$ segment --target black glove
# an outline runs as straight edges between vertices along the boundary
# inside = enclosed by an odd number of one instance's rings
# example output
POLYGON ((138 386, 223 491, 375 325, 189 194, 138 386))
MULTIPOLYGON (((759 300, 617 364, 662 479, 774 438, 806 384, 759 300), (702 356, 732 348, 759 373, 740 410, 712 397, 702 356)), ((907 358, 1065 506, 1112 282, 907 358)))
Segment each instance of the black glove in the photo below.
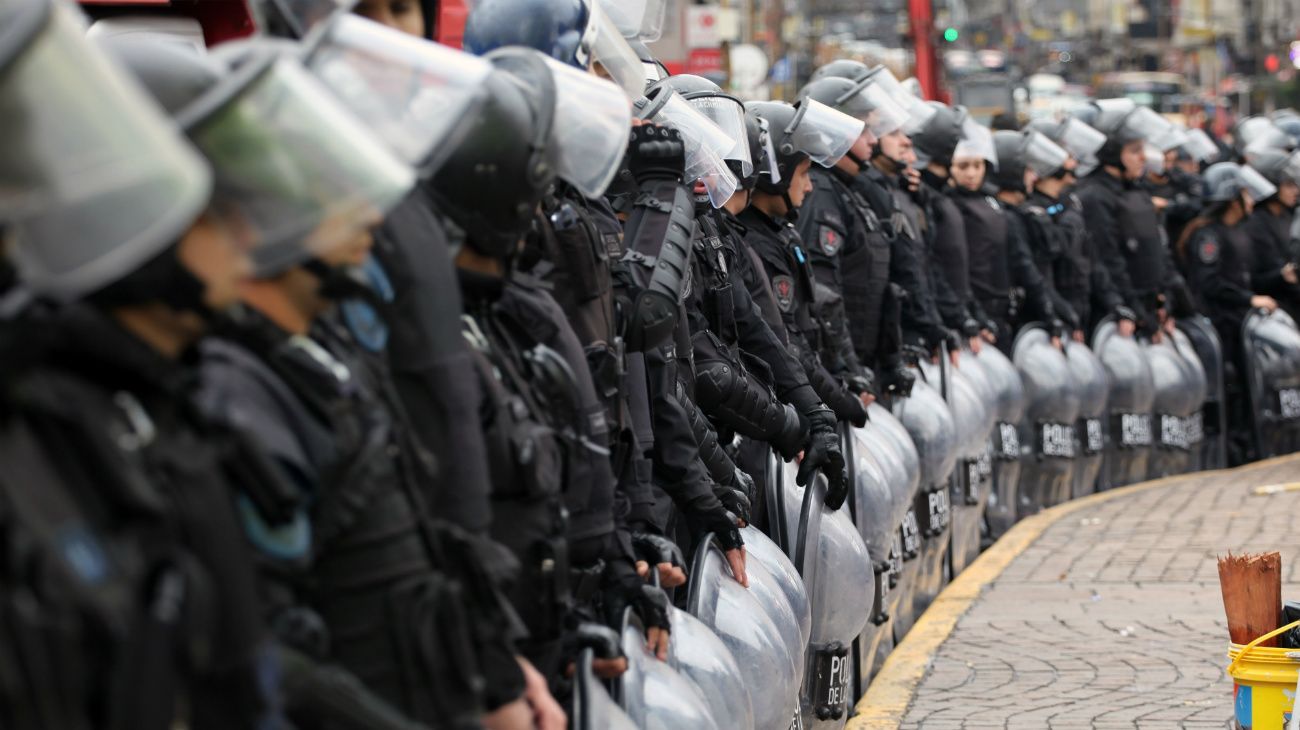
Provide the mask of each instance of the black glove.
POLYGON ((612 587, 605 595, 605 605, 607 621, 610 625, 621 625, 626 608, 631 607, 640 617, 644 626, 669 630, 671 626, 668 609, 669 602, 667 596, 661 588, 638 581, 634 583, 622 582, 612 587))
POLYGON ((982 323, 982 328, 987 331, 995 337, 1000 336, 1000 329, 997 323, 991 320, 987 320, 982 323))
POLYGON ((847 496, 847 475, 834 413, 824 407, 806 414, 810 423, 808 444, 805 449, 804 459, 800 464, 796 477, 796 485, 806 486, 812 479, 817 471, 821 470, 828 480, 828 486, 825 504, 832 509, 839 509, 847 496))
POLYGON ((1125 305, 1121 304, 1114 307, 1114 313, 1117 318, 1123 320, 1128 320, 1137 323, 1138 321, 1138 314, 1131 308, 1125 305))
POLYGON ((688 525, 697 539, 704 534, 712 533, 715 537, 720 548, 725 551, 739 548, 743 546, 743 540, 733 518, 728 513, 725 507, 706 511, 691 511, 686 514, 688 525))
MULTIPOLYGON (((944 341, 948 346, 948 352, 954 352, 960 350, 962 346, 962 334, 955 330, 948 330, 944 337, 944 341)), ((940 358, 943 354, 942 343, 935 345, 933 355, 940 358)))
POLYGON ((901 362, 886 368, 882 372, 881 385, 885 393, 892 396, 903 397, 910 396, 916 377, 914 372, 908 368, 901 362))
POLYGON ((624 656, 619 632, 602 624, 591 622, 581 622, 574 631, 572 639, 578 649, 590 648, 597 659, 617 659, 624 656))
POLYGON ((641 532, 634 532, 631 537, 634 551, 637 558, 653 565, 666 563, 685 568, 685 560, 680 547, 674 542, 668 538, 657 534, 641 532))
POLYGON ((654 181, 681 181, 684 174, 685 164, 685 146, 677 130, 664 127, 651 123, 632 128, 625 164, 639 185, 654 181))
POLYGON ((982 328, 983 328, 979 321, 968 316, 963 322, 961 326, 961 334, 967 339, 979 336, 982 328))
POLYGON ((878 395, 876 388, 876 380, 875 373, 870 369, 863 366, 861 374, 857 374, 849 375, 845 380, 847 386, 851 391, 860 396, 864 394, 878 395))
POLYGON ((728 486, 718 485, 714 490, 715 495, 727 510, 747 524, 752 524, 752 505, 750 497, 738 488, 728 486))

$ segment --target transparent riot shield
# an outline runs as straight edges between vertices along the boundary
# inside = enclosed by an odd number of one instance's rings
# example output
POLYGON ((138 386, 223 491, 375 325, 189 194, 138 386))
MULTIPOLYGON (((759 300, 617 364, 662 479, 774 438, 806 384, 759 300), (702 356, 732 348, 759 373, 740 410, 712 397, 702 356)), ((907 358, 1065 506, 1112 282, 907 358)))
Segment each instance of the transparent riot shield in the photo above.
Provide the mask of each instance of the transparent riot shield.
POLYGON ((1190 447, 1187 431, 1188 418, 1199 406, 1204 394, 1198 389, 1191 367, 1179 352, 1171 339, 1165 336, 1159 343, 1144 344, 1144 348, 1151 371, 1154 390, 1152 413, 1152 429, 1153 441, 1147 476, 1153 479, 1187 472, 1190 462, 1190 447))
MULTIPOLYGON (((750 588, 746 589, 733 579, 724 556, 709 537, 701 543, 693 560, 687 610, 713 631, 732 654, 747 689, 755 728, 785 728, 797 712, 804 657, 804 646, 799 623, 778 582, 759 560, 747 559, 750 588)), ((641 637, 633 637, 642 644, 641 637)))
POLYGON ((594 655, 592 649, 584 649, 579 656, 574 682, 574 693, 571 722, 574 730, 637 730, 637 726, 610 695, 604 684, 593 672, 592 665, 594 655))
POLYGON ((715 632, 694 616, 670 605, 671 635, 669 665, 694 683, 701 693, 701 699, 710 710, 718 727, 751 730, 755 728, 750 694, 738 663, 731 651, 715 632))
POLYGON ((957 460, 957 433, 952 413, 941 395, 942 373, 939 367, 924 361, 917 370, 917 379, 909 396, 897 399, 892 406, 894 414, 907 430, 917 451, 920 465, 920 485, 913 503, 914 525, 903 524, 903 539, 905 550, 919 536, 919 543, 912 611, 903 624, 896 624, 895 637, 902 637, 898 630, 910 628, 910 616, 917 616, 925 610, 942 589, 947 571, 947 555, 950 545, 949 531, 951 518, 950 488, 949 481, 957 460), (908 534, 913 526, 916 534, 908 534))
POLYGON ((1105 423, 1108 388, 1105 369, 1101 362, 1087 345, 1072 341, 1063 343, 1075 391, 1079 394, 1080 407, 1076 427, 1076 462, 1072 481, 1071 498, 1078 498, 1095 492, 1102 464, 1105 441, 1105 423))
POLYGON ((1151 416, 1154 399, 1154 387, 1152 374, 1143 349, 1135 338, 1121 335, 1114 321, 1108 319, 1099 324, 1093 336, 1093 350, 1106 369, 1108 386, 1107 415, 1104 463, 1099 488, 1108 489, 1139 482, 1146 478, 1153 439, 1151 416))
POLYGON ((854 678, 853 695, 858 696, 869 680, 876 651, 886 635, 891 633, 889 606, 893 562, 891 556, 894 546, 897 525, 904 505, 901 499, 906 489, 906 475, 902 469, 901 459, 894 451, 894 446, 875 424, 870 421, 862 428, 844 427, 843 445, 848 478, 853 486, 849 494, 849 505, 857 528, 870 557, 874 573, 874 589, 868 622, 856 640, 853 652, 857 672, 854 678))
POLYGON ((1192 472, 1204 469, 1204 446, 1205 440, 1204 413, 1211 396, 1209 376, 1197 351, 1187 334, 1181 328, 1175 330, 1172 336, 1172 344, 1186 364, 1191 383, 1189 388, 1193 394, 1194 409, 1185 417, 1185 431, 1188 447, 1188 458, 1187 471, 1192 472))
POLYGON ((1050 333, 1040 325, 1033 324, 1023 327, 1012 346, 1013 360, 1021 377, 1025 396, 1025 411, 1020 424, 1019 437, 1023 445, 1019 495, 1019 516, 1024 517, 1065 501, 1071 493, 1076 462, 1075 426, 1078 419, 1080 400, 1065 354, 1053 345, 1050 333))
MULTIPOLYGON (((747 571, 751 572, 757 567, 770 581, 760 581, 759 592, 771 590, 779 592, 789 607, 798 629, 798 640, 793 643, 799 647, 806 647, 811 635, 811 605, 807 590, 793 563, 781 548, 751 525, 740 529, 747 558, 747 571)), ((773 600, 764 603, 776 605, 777 601, 773 600)), ((751 575, 751 589, 755 585, 751 575)))
POLYGON ((1019 425, 1024 413, 1024 391, 1020 376, 1013 363, 997 347, 984 347, 978 357, 986 375, 993 387, 996 406, 992 436, 992 488, 985 511, 990 540, 996 540, 1014 525, 1017 517, 1020 474, 1021 446, 1019 438, 1019 425))
POLYGON ((702 692, 693 681, 653 655, 646 649, 644 630, 639 618, 629 609, 625 615, 622 633, 622 648, 628 660, 628 670, 621 676, 623 709, 636 725, 644 730, 721 730, 710 709, 701 698, 702 692))
POLYGON ((989 500, 992 473, 990 434, 994 425, 995 407, 993 388, 980 362, 973 353, 963 349, 958 355, 958 366, 950 371, 947 401, 953 414, 958 437, 959 460, 952 479, 953 487, 950 495, 952 507, 951 543, 949 561, 952 576, 956 576, 979 555, 985 508, 989 500))
POLYGON ((1194 457, 1195 466, 1201 469, 1218 469, 1227 466, 1226 447, 1226 436, 1227 432, 1224 381, 1225 370, 1222 345, 1217 332, 1208 319, 1200 315, 1177 319, 1177 330, 1194 351, 1204 371, 1206 384, 1206 395, 1198 416, 1193 417, 1191 437, 1199 436, 1199 446, 1194 457))
POLYGON ((1249 393, 1256 454, 1261 459, 1294 452, 1300 439, 1300 335, 1293 320, 1281 309, 1268 313, 1258 310, 1250 312, 1245 319, 1242 328, 1244 375, 1249 393))

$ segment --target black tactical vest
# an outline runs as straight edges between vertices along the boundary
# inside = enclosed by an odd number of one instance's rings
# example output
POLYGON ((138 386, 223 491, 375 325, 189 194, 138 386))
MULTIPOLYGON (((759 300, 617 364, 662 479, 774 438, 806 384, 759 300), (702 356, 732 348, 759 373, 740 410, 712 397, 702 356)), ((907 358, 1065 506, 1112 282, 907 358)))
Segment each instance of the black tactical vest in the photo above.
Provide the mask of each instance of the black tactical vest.
POLYGON ((1012 283, 1009 264, 1007 212, 996 198, 980 192, 956 191, 951 196, 961 215, 965 225, 971 270, 970 282, 973 292, 988 313, 1005 318, 1012 283))
POLYGON ((1135 290, 1145 297, 1161 291, 1164 286, 1165 239, 1163 229, 1149 193, 1142 189, 1128 188, 1119 197, 1119 216, 1118 227, 1121 237, 1121 251, 1125 257, 1129 276, 1135 290))

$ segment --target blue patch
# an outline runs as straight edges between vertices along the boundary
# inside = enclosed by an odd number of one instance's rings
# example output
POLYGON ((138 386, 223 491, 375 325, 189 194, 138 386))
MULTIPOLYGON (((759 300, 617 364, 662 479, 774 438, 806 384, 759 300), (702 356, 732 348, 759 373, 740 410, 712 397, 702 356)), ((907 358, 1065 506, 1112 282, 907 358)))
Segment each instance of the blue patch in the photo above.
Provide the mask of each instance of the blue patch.
POLYGON ((89 584, 97 584, 106 579, 109 573, 109 564, 104 551, 93 533, 82 524, 78 523, 60 530, 56 540, 64 560, 83 581, 89 584))
MULTIPOLYGON (((379 313, 368 302, 357 299, 350 299, 341 303, 340 307, 344 322, 348 329, 363 347, 374 353, 382 352, 386 346, 389 334, 388 326, 379 313)), ((389 277, 375 258, 371 255, 361 267, 367 276, 371 288, 383 301, 390 302, 394 299, 395 294, 389 277)))
POLYGON ((800 264, 803 264, 807 261, 800 245, 794 245, 794 251, 798 260, 800 264))
POLYGON ((236 498, 237 513, 247 536, 255 548, 267 556, 279 560, 291 561, 303 559, 311 548, 312 532, 311 524, 304 511, 298 511, 290 522, 284 525, 270 526, 262 518, 257 508, 246 495, 238 494, 236 498))

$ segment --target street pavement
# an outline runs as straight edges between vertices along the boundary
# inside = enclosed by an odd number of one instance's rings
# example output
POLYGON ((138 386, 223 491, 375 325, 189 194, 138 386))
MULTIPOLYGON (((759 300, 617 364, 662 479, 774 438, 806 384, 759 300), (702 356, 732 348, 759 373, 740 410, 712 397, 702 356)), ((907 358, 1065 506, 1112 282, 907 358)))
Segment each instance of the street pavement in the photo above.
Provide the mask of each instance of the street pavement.
POLYGON ((905 715, 901 727, 934 730, 953 728, 1226 728, 1232 715, 1232 684, 1225 674, 1228 636, 1217 576, 1216 558, 1227 552, 1281 551, 1284 575, 1283 598, 1300 600, 1300 491, 1254 497, 1254 486, 1300 482, 1300 456, 1234 471, 1188 476, 1070 512, 1050 526, 985 587, 938 650, 905 715))

